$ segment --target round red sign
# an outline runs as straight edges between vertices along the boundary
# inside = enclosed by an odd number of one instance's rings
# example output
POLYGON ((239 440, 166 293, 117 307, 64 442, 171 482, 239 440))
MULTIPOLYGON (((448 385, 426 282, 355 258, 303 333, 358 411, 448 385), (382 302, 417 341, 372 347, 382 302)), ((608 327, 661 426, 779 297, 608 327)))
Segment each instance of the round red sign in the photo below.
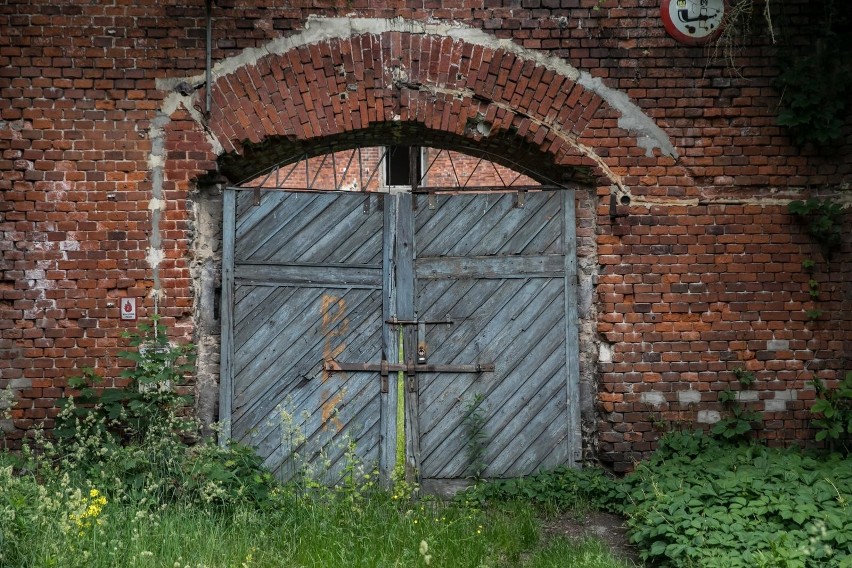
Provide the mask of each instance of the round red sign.
POLYGON ((710 41, 720 33, 723 21, 725 6, 724 0, 662 0, 661 15, 665 28, 670 35, 681 43, 692 45, 699 45, 710 41))

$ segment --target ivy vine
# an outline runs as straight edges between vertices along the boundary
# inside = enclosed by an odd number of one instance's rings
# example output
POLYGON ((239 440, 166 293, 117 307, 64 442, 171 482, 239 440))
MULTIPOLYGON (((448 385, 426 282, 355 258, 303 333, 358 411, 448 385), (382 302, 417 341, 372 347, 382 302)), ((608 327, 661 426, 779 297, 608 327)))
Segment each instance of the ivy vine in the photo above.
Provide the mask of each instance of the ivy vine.
POLYGON ((842 138, 844 125, 848 122, 852 84, 852 6, 848 0, 824 0, 815 4, 813 12, 822 14, 807 45, 786 45, 779 56, 780 73, 776 80, 776 85, 782 93, 778 114, 778 123, 787 127, 796 145, 813 144, 817 146, 825 146, 842 138))

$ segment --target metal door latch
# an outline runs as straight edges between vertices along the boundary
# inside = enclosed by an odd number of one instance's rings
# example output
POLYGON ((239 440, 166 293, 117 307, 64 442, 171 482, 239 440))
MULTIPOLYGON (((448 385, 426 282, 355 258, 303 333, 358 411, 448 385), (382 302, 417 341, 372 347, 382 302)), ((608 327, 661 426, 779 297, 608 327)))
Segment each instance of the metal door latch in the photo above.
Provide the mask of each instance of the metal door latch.
MULTIPOLYGON (((328 373, 341 372, 379 372, 382 377, 386 377, 393 372, 405 372, 410 378, 419 373, 475 373, 492 372, 496 369, 493 363, 481 363, 465 365, 450 365, 416 364, 410 361, 406 363, 393 363, 383 360, 379 363, 347 363, 329 359, 322 361, 322 369, 328 373)), ((387 392, 386 380, 382 381, 382 392, 387 392)), ((409 389, 412 385, 410 379, 409 389)))

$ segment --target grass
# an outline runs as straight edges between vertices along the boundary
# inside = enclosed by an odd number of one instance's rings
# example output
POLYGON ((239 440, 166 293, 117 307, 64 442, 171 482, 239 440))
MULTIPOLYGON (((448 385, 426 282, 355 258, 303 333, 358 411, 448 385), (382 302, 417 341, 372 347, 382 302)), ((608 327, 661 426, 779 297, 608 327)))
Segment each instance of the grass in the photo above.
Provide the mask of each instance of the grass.
POLYGON ((35 498, 39 491, 33 478, 24 484, 19 477, 0 503, 6 506, 0 536, 0 544, 15 544, 0 548, 0 566, 19 567, 191 567, 412 567, 419 566, 462 568, 533 567, 624 568, 597 540, 575 544, 561 538, 543 541, 534 507, 516 502, 487 509, 430 500, 399 500, 378 489, 367 494, 325 489, 298 491, 291 487, 277 491, 264 506, 249 504, 221 509, 192 504, 139 506, 110 502, 83 526, 67 520, 80 501, 80 493, 56 487, 41 489, 44 500, 15 499, 28 493, 35 498), (10 521, 10 508, 16 508, 15 521, 10 521))

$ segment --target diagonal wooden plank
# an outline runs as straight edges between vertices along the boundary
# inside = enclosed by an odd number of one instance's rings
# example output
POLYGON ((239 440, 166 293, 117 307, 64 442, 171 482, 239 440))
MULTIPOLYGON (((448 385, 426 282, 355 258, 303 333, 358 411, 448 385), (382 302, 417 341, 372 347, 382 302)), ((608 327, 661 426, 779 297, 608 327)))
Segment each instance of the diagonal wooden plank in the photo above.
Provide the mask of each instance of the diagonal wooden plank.
MULTIPOLYGON (((522 353, 539 347, 538 340, 554 327, 554 320, 560 320, 558 314, 550 319, 542 317, 560 293, 560 285, 550 286, 549 294, 539 293, 534 300, 525 306, 525 312, 517 314, 494 338, 489 344, 490 355, 494 356, 496 372, 487 374, 479 386, 472 381, 457 376, 448 381, 446 375, 437 375, 422 389, 424 400, 442 399, 447 400, 462 400, 472 398, 474 391, 485 392, 487 396, 486 401, 501 406, 500 401, 496 399, 501 387, 509 388, 528 387, 527 380, 532 367, 517 368, 511 364, 522 353)), ((446 413, 435 412, 433 416, 423 416, 424 438, 431 436, 445 446, 452 443, 449 433, 454 427, 460 426, 460 415, 458 419, 459 425, 446 413)), ((431 442, 424 440, 424 447, 429 446, 431 442)), ((448 450, 447 455, 455 453, 448 450)))
MULTIPOLYGON (((559 413, 548 407, 550 398, 556 390, 554 386, 554 375, 559 373, 558 357, 552 356, 540 362, 541 367, 529 377, 525 377, 513 399, 502 403, 495 401, 493 396, 486 396, 482 408, 486 410, 485 437, 486 447, 483 459, 486 465, 485 476, 499 477, 502 472, 500 465, 508 459, 511 463, 533 443, 548 445, 553 441, 539 438, 532 430, 525 432, 532 422, 559 421, 559 413), (518 402, 524 400, 524 404, 512 404, 518 402)), ((435 451, 436 458, 433 462, 430 477, 451 477, 460 470, 466 469, 469 464, 465 446, 467 440, 461 418, 463 407, 461 405, 458 426, 447 433, 435 451)))
POLYGON ((276 359, 257 374, 245 375, 250 381, 244 381, 239 376, 242 391, 238 388, 238 402, 235 406, 234 416, 237 421, 245 414, 258 416, 268 412, 288 394, 291 386, 306 381, 314 388, 318 389, 324 377, 319 363, 327 356, 352 357, 357 361, 361 356, 376 358, 380 355, 380 321, 376 307, 379 301, 377 292, 364 297, 351 297, 341 294, 338 298, 348 302, 355 317, 349 323, 351 332, 346 335, 344 344, 335 341, 330 344, 320 325, 299 328, 292 332, 300 339, 284 347, 276 359), (344 345, 345 349, 338 351, 344 345))
POLYGON ((275 326, 275 322, 269 323, 271 319, 277 314, 276 306, 287 305, 292 295, 297 293, 298 289, 294 287, 271 287, 239 286, 240 290, 250 290, 241 301, 234 304, 234 344, 236 350, 242 351, 246 342, 250 340, 263 325, 275 326))
MULTIPOLYGON (((254 401, 253 405, 266 404, 269 398, 267 393, 273 384, 281 381, 280 377, 285 377, 285 384, 289 381, 316 380, 322 376, 320 362, 326 355, 346 356, 346 350, 336 353, 338 346, 346 345, 350 337, 357 337, 366 321, 378 329, 376 314, 381 301, 377 292, 363 294, 363 290, 354 290, 336 297, 346 303, 352 318, 346 325, 348 329, 342 328, 323 330, 321 324, 320 297, 309 303, 298 321, 291 322, 292 328, 284 338, 270 348, 264 349, 261 356, 253 360, 246 368, 245 378, 251 380, 239 380, 235 392, 235 416, 242 414, 244 401, 254 401), (345 337, 333 334, 346 333, 345 337)), ((238 375, 238 379, 245 377, 238 375)))
POLYGON ((319 200, 319 196, 311 194, 282 194, 285 198, 278 203, 270 201, 269 210, 263 217, 252 223, 246 222, 242 231, 237 233, 237 240, 235 253, 237 261, 255 260, 264 260, 263 252, 258 253, 258 249, 264 246, 275 249, 278 243, 286 243, 287 227, 306 217, 312 218, 321 213, 326 203, 319 200))
POLYGON ((417 256, 437 256, 449 252, 451 246, 456 243, 460 236, 465 235, 477 226, 479 219, 493 208, 499 205, 499 199, 488 196, 480 196, 466 195, 448 196, 438 195, 437 200, 440 206, 437 210, 418 209, 416 220, 420 222, 416 229, 416 244, 417 256))
MULTIPOLYGON (((436 195, 435 200, 436 209, 430 209, 421 205, 416 211, 415 220, 415 233, 417 237, 417 255, 428 253, 423 247, 434 241, 439 235, 451 232, 450 225, 453 221, 462 217, 475 217, 483 212, 483 202, 475 200, 474 196, 468 195, 453 196, 452 200, 448 196, 436 195)), ((485 202, 486 208, 489 203, 485 202)), ((495 204, 492 200, 491 205, 495 204)))
MULTIPOLYGON (((488 324, 500 328, 486 344, 491 351, 489 355, 507 354, 509 350, 524 349, 527 344, 523 341, 519 346, 519 337, 524 331, 523 326, 531 325, 528 320, 534 320, 536 314, 541 313, 551 302, 553 292, 549 296, 540 292, 545 288, 541 287, 536 295, 527 303, 522 305, 520 310, 502 310, 502 314, 488 314, 493 315, 488 324)), ((463 395, 462 391, 469 382, 458 376, 453 380, 445 380, 453 375, 436 374, 433 379, 421 387, 421 395, 426 402, 438 398, 461 400, 463 395)), ((421 417, 424 430, 433 432, 437 439, 441 438, 449 423, 446 419, 446 414, 436 409, 431 416, 425 413, 421 417)), ((483 379, 490 385, 506 379, 502 367, 496 365, 495 372, 486 374, 483 379)), ((505 360, 499 362, 505 365, 505 360)))
POLYGON ((313 195, 305 193, 306 198, 311 200, 310 204, 302 209, 298 216, 292 218, 286 223, 273 228, 271 234, 265 235, 258 232, 255 238, 260 242, 253 247, 251 256, 244 260, 259 261, 275 259, 280 262, 296 262, 318 240, 324 238, 332 239, 345 238, 346 233, 353 228, 347 224, 340 227, 339 223, 351 212, 345 196, 326 194, 313 195), (332 233, 329 237, 328 232, 332 233))
MULTIPOLYGON (((306 247, 293 259, 298 262, 308 262, 361 264, 375 261, 381 251, 382 212, 371 209, 365 214, 362 206, 353 207, 347 200, 333 208, 343 214, 335 215, 327 211, 319 221, 321 225, 305 230, 317 236, 308 242, 306 247)), ((287 257, 272 255, 272 261, 287 257)), ((288 242, 288 249, 292 249, 292 244, 288 242)), ((366 195, 360 202, 370 198, 366 195)))
MULTIPOLYGON (((560 239, 562 231, 561 214, 561 205, 554 192, 547 192, 539 195, 546 196, 546 199, 532 199, 533 209, 529 209, 529 201, 527 207, 529 216, 525 224, 524 231, 518 231, 513 235, 507 238, 493 250, 493 254, 501 255, 518 254, 528 255, 545 254, 563 254, 561 246, 554 246, 554 243, 560 239)), ((478 254, 477 250, 471 252, 478 254)))
POLYGON ((498 222, 508 210, 509 203, 500 196, 455 196, 443 197, 449 201, 454 200, 460 200, 459 204, 464 206, 462 213, 453 216, 451 208, 444 208, 439 211, 450 218, 444 229, 434 236, 428 237, 430 225, 424 225, 422 236, 418 242, 418 256, 424 256, 455 255, 464 254, 464 248, 470 248, 466 244, 477 242, 492 225, 498 222), (469 200, 469 204, 463 203, 469 200))
POLYGON ((318 300, 321 294, 314 290, 296 288, 294 293, 287 302, 275 307, 270 316, 260 330, 252 336, 252 342, 244 342, 244 347, 235 354, 234 361, 235 377, 245 373, 253 374, 259 367, 267 365, 270 359, 277 356, 281 348, 275 344, 277 338, 281 337, 282 345, 288 335, 291 328, 305 329, 309 322, 316 321, 315 310, 311 310, 318 300))
MULTIPOLYGON (((567 387, 564 360, 564 351, 559 343, 552 349, 544 349, 545 353, 540 353, 535 374, 536 389, 519 388, 513 392, 502 393, 509 396, 496 404, 500 404, 502 408, 512 408, 513 412, 495 416, 488 424, 490 435, 486 457, 496 476, 502 474, 501 464, 512 461, 532 443, 531 437, 523 433, 536 419, 544 422, 557 421, 567 425, 565 410, 567 387), (520 439, 525 439, 526 443, 516 443, 520 439)), ((543 441, 544 446, 551 442, 543 441)))

